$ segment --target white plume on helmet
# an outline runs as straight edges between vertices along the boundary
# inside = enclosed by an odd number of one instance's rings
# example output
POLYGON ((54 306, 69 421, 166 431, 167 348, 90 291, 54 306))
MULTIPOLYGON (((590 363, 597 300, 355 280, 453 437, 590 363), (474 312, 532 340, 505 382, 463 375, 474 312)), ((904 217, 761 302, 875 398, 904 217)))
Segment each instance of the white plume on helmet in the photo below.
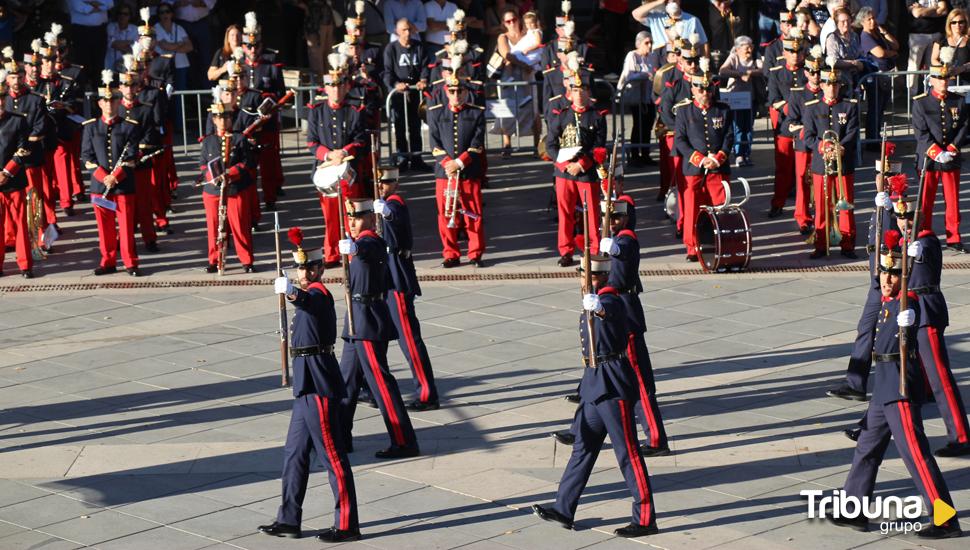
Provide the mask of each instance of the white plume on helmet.
POLYGON ((570 13, 572 5, 570 0, 563 0, 561 3, 561 12, 568 15, 570 13))
POLYGON ((244 14, 245 25, 243 30, 246 32, 254 32, 257 30, 258 24, 256 13, 251 11, 244 14))
POLYGON ((114 78, 114 73, 110 70, 106 69, 101 71, 101 79, 102 83, 106 86, 110 86, 114 78))
POLYGON ((944 64, 948 64, 952 62, 955 52, 955 48, 949 46, 945 46, 940 49, 939 56, 940 61, 944 64))
POLYGON ((800 29, 796 28, 792 28, 789 32, 788 35, 789 39, 799 39, 803 38, 803 35, 800 29))
POLYGON ((448 18, 446 21, 446 25, 450 33, 451 32, 455 32, 457 27, 457 26, 456 22, 454 18, 448 18))
POLYGON ((51 31, 55 37, 55 39, 59 39, 59 38, 63 31, 63 26, 57 23, 52 23, 51 26, 51 31))
POLYGON ((575 32, 575 23, 572 21, 567 21, 563 26, 563 36, 568 37, 572 37, 575 32))
POLYGON ((33 40, 32 40, 30 45, 31 49, 34 53, 38 53, 41 49, 43 46, 43 42, 41 39, 37 38, 33 40))
POLYGON ((797 4, 797 0, 786 0, 786 7, 789 12, 794 10, 795 9, 797 4))
POLYGON ((460 9, 458 9, 454 12, 453 17, 453 19, 457 22, 463 22, 465 18, 465 14, 464 10, 460 9))
POLYGON ((44 40, 47 45, 52 47, 57 45, 57 38, 55 34, 51 32, 46 32, 44 35, 44 40))
POLYGON ((346 57, 349 57, 349 49, 350 45, 345 42, 338 44, 336 49, 339 54, 346 57))
POLYGON ((710 70, 710 59, 707 57, 701 57, 698 62, 701 73, 708 73, 710 70))
POLYGON ((365 2, 362 0, 357 0, 354 5, 355 7, 355 12, 358 16, 362 16, 365 10, 365 2))
POLYGON ((223 91, 220 85, 215 85, 211 90, 212 97, 212 101, 215 105, 221 103, 221 95, 223 91))
POLYGON ((812 57, 817 59, 822 57, 822 50, 821 45, 817 44, 810 49, 809 54, 812 57))
POLYGON ((457 71, 464 63, 464 59, 462 54, 455 54, 450 57, 449 62, 450 67, 453 72, 458 72, 457 71))
POLYGON ((835 55, 834 55, 829 54, 826 58, 826 64, 832 69, 834 69, 837 62, 837 59, 835 55))
POLYGON ((134 54, 124 54, 122 57, 123 61, 123 65, 128 72, 132 71, 134 64, 134 54))
POLYGON ((459 40, 454 43, 453 48, 453 52, 462 55, 468 52, 468 42, 465 40, 459 40))
POLYGON ((575 73, 580 70, 580 65, 579 56, 578 52, 574 51, 567 55, 566 63, 566 67, 571 71, 575 73))
POLYGON ((147 25, 149 21, 151 14, 150 7, 143 7, 139 9, 140 19, 147 25))
POLYGON ((12 59, 14 55, 13 47, 9 46, 5 46, 0 52, 5 59, 12 59))
POLYGON ((239 61, 243 60, 245 56, 245 52, 241 46, 238 46, 233 49, 233 53, 232 56, 235 60, 239 61))
POLYGON ((345 22, 345 27, 348 32, 354 31, 358 28, 356 19, 350 18, 348 18, 345 22))
POLYGON ((144 52, 144 47, 140 41, 135 41, 132 45, 132 55, 137 58, 140 58, 142 53, 144 52))
POLYGON ((693 33, 689 36, 689 40, 692 46, 697 46, 700 42, 700 37, 699 33, 693 33))
POLYGON ((332 70, 338 69, 341 65, 341 55, 338 53, 330 53, 327 58, 330 66, 332 70))

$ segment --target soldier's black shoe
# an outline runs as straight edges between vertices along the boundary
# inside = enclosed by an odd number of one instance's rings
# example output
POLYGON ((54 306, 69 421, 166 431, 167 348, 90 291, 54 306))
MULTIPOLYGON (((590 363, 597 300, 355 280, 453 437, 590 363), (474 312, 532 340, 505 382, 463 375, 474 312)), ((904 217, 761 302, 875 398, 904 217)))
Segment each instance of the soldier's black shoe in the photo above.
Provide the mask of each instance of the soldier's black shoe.
POLYGON ((476 267, 481 268, 485 267, 485 264, 482 258, 471 259, 470 262, 471 264, 476 267))
POLYGON ((809 259, 815 260, 823 257, 826 256, 826 252, 822 250, 815 250, 810 254, 809 259))
POLYGON ((30 279, 34 278, 34 275, 32 271, 32 270, 27 269, 29 270, 22 270, 21 273, 22 277, 26 279, 30 279))
POLYGON ((580 403, 581 399, 578 393, 574 393, 564 396, 564 400, 568 402, 576 404, 580 403))
POLYGON ((206 273, 215 273, 219 270, 217 264, 206 264, 208 265, 204 269, 206 273))
POLYGON ((267 202, 265 206, 265 210, 270 211, 274 211, 276 210, 276 206, 275 202, 267 202))
POLYGON ((931 523, 926 527, 917 532, 917 537, 925 539, 934 539, 957 538, 962 537, 962 531, 957 520, 953 519, 941 526, 937 526, 931 523))
POLYGON ((959 252, 966 252, 966 249, 962 242, 949 243, 949 242, 945 245, 947 249, 959 252))
POLYGON ((858 257, 857 253, 853 250, 841 250, 841 255, 846 258, 851 259, 858 259, 858 257))
POLYGON ((64 209, 64 213, 68 216, 71 217, 75 215, 76 213, 73 207, 74 206, 71 206, 64 209))
POLYGON ((827 391, 826 394, 831 397, 835 397, 848 400, 863 401, 867 401, 865 392, 860 392, 851 388, 848 385, 844 384, 837 388, 827 391))
POLYGON ((341 264, 340 260, 336 260, 336 261, 329 262, 325 262, 324 264, 324 268, 327 269, 333 269, 339 267, 341 264))
POLYGON ((456 267, 460 265, 460 260, 457 258, 448 258, 444 260, 441 264, 443 268, 452 268, 456 267))
POLYGON ((563 528, 571 530, 573 529, 573 521, 568 519, 561 514, 550 508, 545 508, 535 503, 532 507, 534 515, 545 521, 557 523, 563 528))
POLYGON ((844 435, 849 439, 853 441, 857 441, 861 433, 862 429, 860 428, 852 428, 843 430, 844 435))
POLYGON ((812 234, 815 230, 814 226, 811 224, 799 227, 799 232, 801 236, 806 237, 812 234))
POLYGON ((669 447, 653 447, 646 444, 642 444, 639 449, 641 456, 645 458, 650 457, 662 456, 666 456, 670 454, 669 447))
POLYGON ((336 543, 360 540, 361 534, 359 530, 341 530, 334 527, 330 529, 322 532, 316 536, 318 540, 329 543, 336 543))
POLYGON ((256 271, 256 267, 252 264, 244 264, 243 267, 245 273, 255 273, 256 271))
POLYGON ((255 221, 252 225, 252 229, 251 227, 253 233, 258 233, 262 231, 262 227, 256 222, 255 221))
POLYGON ((953 457, 970 455, 970 444, 966 443, 958 443, 951 442, 933 452, 936 457, 953 457))
POLYGON ((433 410, 438 410, 440 407, 440 403, 436 401, 423 402, 419 400, 416 400, 405 405, 405 408, 409 411, 421 412, 433 410))
POLYGON ((574 264, 574 260, 572 255, 562 255, 557 263, 561 267, 568 267, 574 264))
POLYGON ((692 263, 698 262, 699 260, 697 255, 695 254, 688 254, 686 257, 686 261, 692 263))
POLYGON ((126 271, 129 276, 136 277, 140 277, 142 274, 138 267, 131 267, 130 268, 126 268, 126 271))
POLYGON ((272 524, 258 526, 257 531, 264 534, 277 537, 296 538, 300 538, 302 534, 300 528, 296 526, 286 524, 282 524, 274 521, 272 524))
POLYGON ((375 398, 371 396, 372 397, 363 397, 358 399, 359 403, 367 406, 374 409, 378 409, 379 407, 377 402, 375 398))
POLYGON ((675 238, 679 240, 683 238, 683 232, 681 229, 677 229, 675 233, 675 238))
POLYGON ((73 196, 73 200, 78 203, 80 203, 87 202, 89 199, 88 195, 82 192, 77 194, 73 196))
POLYGON ((175 232, 171 225, 165 225, 167 226, 157 228, 159 231, 163 232, 167 235, 171 235, 175 233, 175 232))
POLYGON ((550 434, 557 442, 566 445, 573 445, 575 441, 575 435, 568 430, 560 430, 562 431, 557 431, 550 434))
POLYGON ((392 446, 376 452, 375 454, 375 458, 382 459, 391 459, 408 458, 418 456, 420 452, 419 448, 416 446, 409 446, 405 447, 397 446, 392 446))
POLYGON ((833 517, 831 507, 827 511, 827 518, 830 523, 842 527, 847 527, 860 532, 866 532, 869 530, 868 519, 861 513, 855 518, 833 517))
POLYGON ((775 218, 783 214, 783 208, 779 207, 772 207, 769 211, 767 215, 770 218, 775 218))
POLYGON ((618 537, 627 538, 634 538, 651 535, 659 533, 659 529, 655 524, 647 525, 640 525, 632 523, 624 527, 614 530, 614 535, 618 537))
POLYGON ((145 244, 146 250, 150 252, 155 253, 159 252, 159 248, 156 241, 152 241, 145 244))
POLYGON ((93 272, 95 276, 100 276, 102 275, 116 273, 117 269, 115 266, 100 266, 97 268, 95 268, 93 272))
POLYGON ((277 190, 277 196, 286 196, 286 193, 284 189, 282 188, 281 188, 277 190))

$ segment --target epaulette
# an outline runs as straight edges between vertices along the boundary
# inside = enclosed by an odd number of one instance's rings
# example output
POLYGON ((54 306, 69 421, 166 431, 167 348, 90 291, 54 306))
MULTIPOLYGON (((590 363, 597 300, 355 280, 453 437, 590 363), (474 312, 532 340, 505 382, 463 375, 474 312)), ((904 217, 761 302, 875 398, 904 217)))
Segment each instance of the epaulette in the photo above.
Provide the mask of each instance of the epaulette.
POLYGON ((46 102, 46 96, 45 96, 42 94, 38 93, 35 91, 32 90, 28 93, 42 98, 44 98, 46 102))
POLYGON ((547 101, 552 101, 558 99, 562 97, 562 94, 558 94, 558 95, 552 97, 547 101))
POLYGON ((784 60, 784 56, 783 55, 781 56, 776 56, 775 60, 784 60))
POLYGON ((554 71, 558 69, 558 67, 550 67, 544 70, 543 70, 542 74, 547 74, 554 71))
POLYGON ((98 119, 96 118, 91 118, 81 123, 82 125, 86 125, 90 123, 94 122, 98 119))
POLYGON ((446 48, 442 48, 436 52, 435 53, 434 55, 437 56, 442 55, 442 56, 446 53, 446 48))
POLYGON ((812 100, 808 101, 804 104, 807 106, 819 103, 819 99, 814 99, 812 100))
POLYGON ((174 54, 162 54, 158 56, 166 59, 172 59, 174 58, 174 54))
MULTIPOLYGON (((11 110, 5 111, 6 115, 7 114, 20 117, 22 118, 26 118, 26 114, 25 113, 21 113, 11 110)), ((97 119, 93 119, 89 120, 84 123, 85 124, 92 121, 97 119)))
POLYGON ((129 123, 134 125, 138 125, 141 124, 137 121, 133 119, 129 118, 126 117, 124 120, 129 123))
POLYGON ((484 110, 484 106, 473 104, 468 103, 464 104, 465 107, 478 109, 480 110, 484 110))
POLYGON ((477 46, 474 46, 473 50, 480 52, 484 52, 484 51, 481 47, 476 45, 477 46))
POLYGON ((263 48, 263 49, 262 53, 265 54, 278 55, 279 51, 275 49, 271 48, 263 48))
POLYGON ((925 93, 923 93, 913 97, 912 99, 919 99, 927 96, 929 94, 925 93))
POLYGON ((791 88, 791 91, 801 91, 805 89, 804 87, 795 87, 791 88))
POLYGON ((690 104, 693 100, 690 98, 685 98, 679 102, 674 105, 676 107, 690 104))
POLYGON ((769 72, 772 71, 774 71, 782 69, 783 67, 779 65, 777 65, 770 68, 769 67, 769 72))
POLYGON ((437 104, 432 106, 427 109, 429 111, 441 108, 443 107, 443 104, 437 104))
POLYGON ((854 104, 858 103, 858 99, 852 98, 848 100, 849 103, 853 103, 854 104))
POLYGON ((59 76, 60 78, 65 80, 74 81, 75 79, 69 76, 63 74, 59 74, 59 76))

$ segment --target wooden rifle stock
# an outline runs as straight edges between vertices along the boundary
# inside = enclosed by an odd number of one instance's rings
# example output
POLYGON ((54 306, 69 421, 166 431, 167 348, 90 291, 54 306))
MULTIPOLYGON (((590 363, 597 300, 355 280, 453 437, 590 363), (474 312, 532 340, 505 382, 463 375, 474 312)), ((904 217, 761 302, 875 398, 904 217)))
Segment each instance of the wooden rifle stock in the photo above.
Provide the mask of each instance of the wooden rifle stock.
POLYGON ((253 122, 243 130, 243 135, 248 138, 252 137, 252 135, 274 115, 282 109, 295 95, 295 90, 288 90, 272 108, 269 113, 260 116, 253 122))
MULTIPOLYGON (((280 294, 278 297, 280 345, 281 363, 281 385, 285 387, 290 385, 288 366, 288 330, 286 316, 286 298, 284 294, 280 294)), ((276 266, 278 275, 284 277, 286 276, 285 271, 282 265, 279 218, 278 212, 274 212, 274 230, 276 266)))
MULTIPOLYGON (((583 270, 583 282, 585 289, 583 294, 596 292, 592 285, 591 258, 590 227, 588 214, 590 197, 589 193, 584 193, 583 225, 584 235, 584 252, 582 268, 583 270)), ((593 313, 589 311, 584 311, 587 328, 588 338, 588 343, 587 360, 590 367, 597 368, 596 353, 596 340, 594 330, 593 313)))

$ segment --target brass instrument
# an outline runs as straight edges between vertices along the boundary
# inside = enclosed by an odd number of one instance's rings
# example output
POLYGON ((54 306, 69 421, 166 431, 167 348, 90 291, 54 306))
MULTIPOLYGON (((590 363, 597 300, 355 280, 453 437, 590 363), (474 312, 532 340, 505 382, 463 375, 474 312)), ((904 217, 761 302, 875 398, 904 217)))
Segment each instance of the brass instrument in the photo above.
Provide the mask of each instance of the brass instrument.
POLYGON ((232 133, 227 133, 223 138, 223 161, 222 174, 217 178, 215 183, 219 185, 220 191, 219 195, 218 218, 217 241, 218 253, 217 268, 220 276, 224 274, 226 252, 228 237, 228 226, 227 219, 228 215, 227 204, 228 203, 226 174, 229 168, 232 149, 231 144, 232 133))
POLYGON ((830 247, 839 245, 841 241, 841 234, 838 229, 838 189, 834 195, 830 190, 828 176, 835 173, 837 180, 837 189, 843 180, 842 172, 841 155, 838 149, 839 137, 833 130, 829 129, 822 134, 822 141, 828 141, 834 144, 833 148, 824 153, 825 170, 826 176, 823 182, 824 217, 826 229, 826 255, 829 255, 830 247))
POLYGON ((448 220, 447 227, 453 229, 457 227, 457 216, 459 209, 459 190, 461 169, 459 169, 452 175, 448 177, 447 184, 444 193, 444 215, 448 220))
POLYGON ((37 191, 32 187, 28 186, 26 194, 27 218, 27 230, 30 241, 30 251, 31 255, 34 260, 43 260, 47 258, 42 237, 44 227, 45 215, 42 193, 37 191))

